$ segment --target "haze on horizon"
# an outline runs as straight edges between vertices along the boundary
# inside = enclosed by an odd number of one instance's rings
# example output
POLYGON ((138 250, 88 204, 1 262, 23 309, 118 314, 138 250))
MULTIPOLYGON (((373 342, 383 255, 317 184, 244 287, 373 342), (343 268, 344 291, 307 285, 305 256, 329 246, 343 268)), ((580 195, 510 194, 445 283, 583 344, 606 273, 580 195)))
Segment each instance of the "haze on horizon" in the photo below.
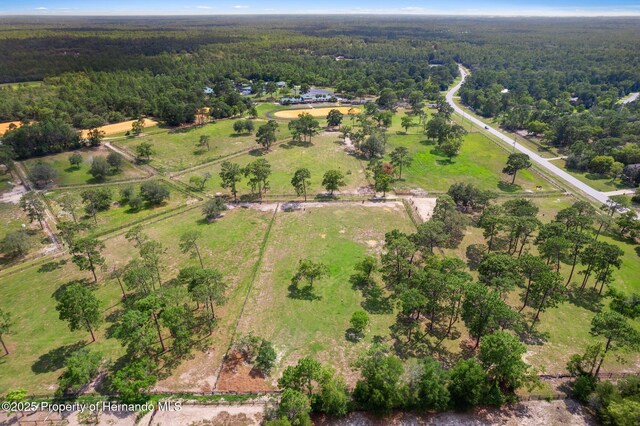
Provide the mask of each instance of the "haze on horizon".
POLYGON ((251 0, 225 0, 221 1, 205 0, 192 0, 182 3, 165 0, 114 0, 107 2, 72 0, 25 0, 18 2, 0 4, 0 15, 65 16, 170 15, 223 15, 296 14, 365 14, 388 15, 456 15, 491 16, 640 16, 640 0, 526 0, 514 5, 513 1, 503 0, 474 1, 470 0, 451 0, 447 2, 401 0, 393 3, 380 0, 353 0, 347 4, 337 0, 328 0, 319 5, 308 7, 298 1, 288 0, 274 0, 268 3, 251 0))

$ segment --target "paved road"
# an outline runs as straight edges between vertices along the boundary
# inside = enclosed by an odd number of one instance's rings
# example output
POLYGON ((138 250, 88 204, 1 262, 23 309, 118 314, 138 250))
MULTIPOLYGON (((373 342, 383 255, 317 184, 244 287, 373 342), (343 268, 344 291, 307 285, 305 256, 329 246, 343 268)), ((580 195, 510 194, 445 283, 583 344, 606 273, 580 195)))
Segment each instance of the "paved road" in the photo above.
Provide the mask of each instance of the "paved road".
POLYGON ((527 148, 521 145, 511 138, 494 129, 487 124, 465 112, 454 103, 453 98, 455 94, 463 84, 468 73, 460 66, 460 72, 463 79, 446 94, 446 101, 453 107, 456 112, 477 125, 485 129, 485 131, 494 135, 521 152, 527 154, 533 162, 554 175, 562 181, 567 183, 573 187, 578 189, 592 198, 601 203, 606 203, 609 198, 607 194, 596 190, 553 164, 549 160, 544 158, 527 148))

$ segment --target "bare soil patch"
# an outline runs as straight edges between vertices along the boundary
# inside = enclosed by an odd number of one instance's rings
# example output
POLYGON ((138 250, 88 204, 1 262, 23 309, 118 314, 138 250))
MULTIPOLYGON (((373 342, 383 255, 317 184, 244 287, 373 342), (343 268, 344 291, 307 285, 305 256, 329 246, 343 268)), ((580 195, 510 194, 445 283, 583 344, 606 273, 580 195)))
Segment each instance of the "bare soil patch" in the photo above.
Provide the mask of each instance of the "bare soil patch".
MULTIPOLYGON (((138 120, 131 120, 127 121, 111 124, 99 127, 98 129, 102 131, 107 135, 125 132, 131 130, 132 123, 138 120)), ((154 126, 159 123, 155 121, 150 119, 144 119, 145 128, 154 126)), ((83 130, 81 134, 82 137, 87 137, 89 130, 83 130)))
POLYGON ((314 117, 319 118, 324 118, 328 113, 331 109, 336 109, 346 115, 350 114, 357 114, 360 112, 360 108, 347 106, 338 106, 334 107, 307 108, 297 109, 293 109, 277 111, 273 115, 278 118, 290 119, 294 119, 298 118, 298 115, 302 113, 306 113, 310 114, 314 117))
POLYGON ((424 222, 428 221, 431 217, 435 208, 437 198, 435 198, 410 197, 409 201, 411 205, 416 211, 420 217, 424 222))
POLYGON ((22 122, 18 121, 9 121, 11 122, 6 122, 0 123, 0 136, 7 132, 8 131, 11 124, 13 124, 18 127, 22 126, 22 122))
POLYGON ((252 365, 247 363, 245 357, 241 354, 237 352, 231 352, 224 361, 217 385, 216 390, 219 391, 252 392, 261 392, 274 390, 266 381, 262 373, 255 370, 252 365))

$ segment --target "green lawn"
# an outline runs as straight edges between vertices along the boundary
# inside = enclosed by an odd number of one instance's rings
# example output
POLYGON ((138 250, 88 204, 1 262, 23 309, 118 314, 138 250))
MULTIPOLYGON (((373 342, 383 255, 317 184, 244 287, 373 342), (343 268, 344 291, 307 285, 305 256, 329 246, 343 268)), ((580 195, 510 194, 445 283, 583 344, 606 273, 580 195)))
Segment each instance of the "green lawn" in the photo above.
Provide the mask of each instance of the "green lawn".
MULTIPOLYGON (((150 164, 163 172, 171 172, 181 170, 260 146, 256 143, 255 134, 250 134, 237 135, 233 129, 233 123, 237 120, 222 120, 200 127, 193 127, 186 129, 166 129, 162 131, 151 131, 146 136, 120 139, 112 143, 133 153, 136 146, 143 142, 152 143, 154 154, 150 164), (210 149, 197 147, 196 145, 202 135, 210 136, 210 149)), ((285 124, 280 126, 277 136, 279 140, 289 137, 289 131, 285 124)), ((266 121, 258 118, 255 122, 256 129, 266 121)))
POLYGON ((437 150, 437 146, 428 140, 422 133, 417 134, 410 130, 409 134, 390 134, 387 149, 387 153, 400 146, 406 146, 413 157, 413 161, 410 167, 403 170, 403 179, 394 182, 393 186, 399 190, 408 190, 420 188, 429 191, 446 191, 455 182, 470 182, 482 189, 505 193, 527 191, 540 192, 535 188, 539 185, 545 190, 553 189, 550 184, 531 170, 521 170, 517 175, 515 186, 510 185, 511 177, 500 173, 507 160, 507 153, 481 133, 471 133, 466 135, 459 155, 451 161, 437 150))
MULTIPOLYGON (((96 232, 103 233, 115 229, 130 223, 139 221, 154 215, 156 215, 179 207, 186 206, 196 200, 188 196, 183 192, 170 185, 169 184, 170 196, 169 200, 159 206, 151 207, 144 207, 138 211, 134 211, 126 205, 120 205, 118 201, 120 200, 120 189, 127 186, 132 186, 138 194, 140 185, 141 184, 129 184, 112 185, 106 186, 111 190, 113 202, 109 210, 103 211, 97 213, 97 221, 96 232)), ((66 189, 58 189, 45 193, 54 213, 59 218, 65 220, 71 220, 71 216, 62 211, 57 201, 62 198, 65 194, 71 194, 77 201, 78 206, 77 215, 92 224, 95 224, 93 217, 85 214, 81 200, 81 192, 87 189, 75 189, 70 188, 66 189)))
MULTIPOLYGON (((211 224, 202 224, 198 209, 155 224, 145 231, 152 237, 163 243, 167 250, 164 259, 165 268, 163 272, 165 280, 175 276, 179 267, 194 265, 197 261, 179 252, 176 241, 185 230, 194 228, 202 231, 201 250, 206 266, 220 268, 229 284, 228 303, 218 310, 220 320, 217 329, 209 342, 211 347, 207 352, 195 351, 193 357, 178 367, 174 375, 164 381, 161 386, 169 384, 176 391, 213 384, 210 378, 216 372, 230 339, 230 331, 235 323, 247 290, 251 268, 255 261, 271 215, 251 209, 238 209, 224 213, 224 217, 211 224)), ((73 349, 88 343, 90 339, 87 332, 70 332, 65 322, 59 320, 52 295, 60 285, 76 279, 89 278, 90 274, 80 272, 68 259, 62 259, 66 264, 55 264, 56 268, 33 267, 9 276, 0 276, 1 297, 0 308, 9 311, 16 321, 15 334, 4 336, 12 355, 0 357, 0 393, 4 394, 9 389, 21 387, 35 394, 52 394, 64 360, 73 349)), ((100 283, 95 288, 96 294, 101 301, 105 316, 120 310, 120 290, 116 282, 99 273, 100 283)), ((135 255, 135 248, 121 236, 106 241, 105 256, 109 265, 123 265, 135 255)), ((105 338, 105 332, 112 324, 108 319, 97 333, 97 342, 89 345, 92 350, 100 351, 104 356, 115 361, 123 352, 117 340, 105 338)))
POLYGON ((238 329, 244 333, 252 332, 273 342, 279 355, 278 370, 272 377, 278 378, 281 370, 303 356, 311 355, 349 375, 349 364, 371 341, 375 335, 388 336, 388 328, 394 321, 394 314, 370 315, 371 323, 365 339, 359 343, 353 343, 346 340, 345 333, 349 327, 349 320, 354 311, 361 309, 362 297, 360 291, 354 290, 349 282, 349 278, 354 272, 353 266, 366 255, 378 255, 384 244, 384 233, 396 228, 408 232, 415 230, 401 203, 390 203, 386 205, 364 206, 358 204, 309 207, 304 211, 278 213, 270 234, 266 252, 238 329), (310 300, 290 297, 289 288, 299 260, 304 257, 325 263, 330 268, 329 276, 315 283, 313 293, 320 299, 310 300))
POLYGON ((597 190, 604 192, 615 191, 621 189, 631 188, 619 180, 614 180, 607 176, 586 172, 582 172, 571 170, 566 167, 566 161, 562 159, 550 161, 551 163, 563 169, 573 176, 597 190))
MULTIPOLYGON (((78 168, 71 166, 68 159, 72 152, 67 152, 26 160, 24 163, 28 170, 40 161, 48 163, 53 166, 57 173, 57 177, 54 181, 56 185, 63 186, 81 185, 98 183, 89 172, 93 158, 99 156, 106 157, 110 151, 104 147, 90 148, 73 151, 82 154, 83 161, 78 168)), ((103 182, 113 182, 144 177, 148 175, 128 161, 124 161, 121 172, 107 177, 103 182)))
MULTIPOLYGON (((314 136, 310 146, 303 146, 289 142, 274 147, 268 152, 259 149, 247 154, 229 160, 242 166, 259 158, 265 158, 271 165, 272 173, 269 179, 270 191, 266 194, 295 196, 295 191, 291 184, 291 178, 296 169, 305 167, 311 171, 311 186, 308 191, 310 197, 316 194, 326 192, 321 184, 324 173, 330 169, 336 169, 342 171, 345 176, 346 187, 341 188, 341 192, 354 192, 359 187, 368 185, 365 174, 359 161, 353 156, 345 152, 341 141, 335 133, 334 134, 314 136)), ((183 182, 188 183, 190 176, 207 172, 212 173, 212 177, 206 184, 205 191, 211 195, 219 192, 228 193, 229 191, 222 188, 219 173, 222 162, 218 162, 209 167, 200 169, 180 177, 183 182)), ((238 185, 239 194, 247 194, 251 191, 245 177, 238 185)))

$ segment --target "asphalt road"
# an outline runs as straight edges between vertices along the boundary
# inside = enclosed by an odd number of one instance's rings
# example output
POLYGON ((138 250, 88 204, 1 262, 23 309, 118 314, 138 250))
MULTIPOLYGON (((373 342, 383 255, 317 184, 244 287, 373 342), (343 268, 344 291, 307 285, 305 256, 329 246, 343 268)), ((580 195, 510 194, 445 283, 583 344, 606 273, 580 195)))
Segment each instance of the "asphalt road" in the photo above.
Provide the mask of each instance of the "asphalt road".
POLYGON ((521 145, 511 138, 501 133, 482 121, 465 112, 455 104, 453 100, 454 96, 466 79, 467 74, 461 66, 460 71, 462 80, 446 94, 446 100, 452 106, 456 113, 463 115, 465 119, 469 120, 484 129, 484 131, 490 133, 499 138, 517 150, 528 155, 532 161, 554 175, 560 180, 581 191, 597 201, 601 203, 606 203, 609 198, 606 194, 591 187, 550 162, 549 160, 544 158, 527 148, 521 145))

